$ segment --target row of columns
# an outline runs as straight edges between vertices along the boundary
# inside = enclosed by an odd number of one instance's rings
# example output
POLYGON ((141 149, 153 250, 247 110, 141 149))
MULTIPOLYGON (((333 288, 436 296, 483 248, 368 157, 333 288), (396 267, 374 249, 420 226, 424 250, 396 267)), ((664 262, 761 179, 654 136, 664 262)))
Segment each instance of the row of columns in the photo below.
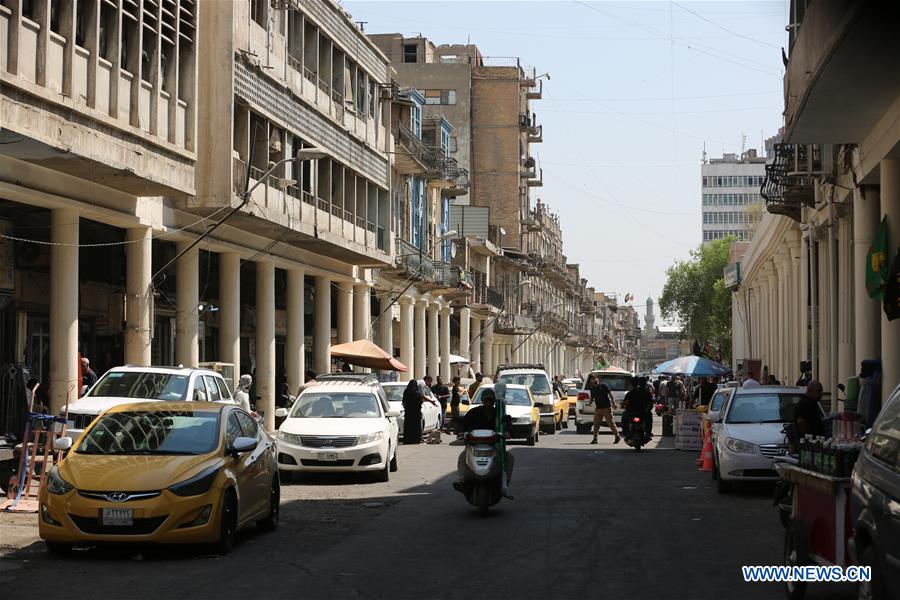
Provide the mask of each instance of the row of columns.
POLYGON ((838 205, 831 205, 828 221, 818 227, 806 224, 803 231, 790 231, 785 242, 761 268, 757 276, 749 280, 750 355, 760 358, 783 383, 792 383, 799 374, 799 362, 812 360, 814 375, 834 398, 838 397, 838 385, 857 373, 863 360, 881 357, 883 392, 886 399, 900 380, 900 320, 888 321, 880 301, 869 297, 865 283, 867 255, 882 218, 887 220, 890 239, 887 244, 891 261, 900 235, 900 159, 885 159, 880 162, 880 186, 860 186, 854 189, 852 218, 838 215, 838 205))
MULTIPOLYGON (((451 342, 450 322, 451 308, 429 298, 415 298, 408 296, 402 296, 399 301, 400 362, 407 366, 409 375, 419 380, 426 375, 441 375, 446 379, 451 376, 450 368, 451 342)), ((393 334, 387 333, 391 325, 383 325, 380 339, 383 348, 393 348, 393 343, 387 344, 387 337, 393 334)), ((461 345, 468 346, 463 338, 468 336, 469 329, 460 327, 461 345)), ((469 314, 469 309, 462 309, 461 316, 469 314)), ((392 323, 388 316, 387 323, 392 323)))
MULTIPOLYGON (((77 210, 53 209, 51 219, 50 357, 51 410, 57 412, 78 397, 78 303, 72 300, 79 297, 78 264, 79 216, 77 210)), ((151 364, 152 296, 152 233, 150 228, 141 226, 126 230, 126 261, 125 360, 127 364, 147 365, 151 364)), ((370 289, 368 285, 332 281, 328 276, 315 276, 314 367, 317 372, 329 372, 331 365, 331 285, 337 286, 337 335, 339 343, 371 336, 370 289)), ((263 260, 256 263, 256 381, 260 408, 265 410, 267 428, 274 428, 275 378, 275 263, 263 260)), ((195 368, 199 363, 199 248, 180 241, 175 247, 180 256, 176 262, 176 302, 175 363, 195 368)), ((219 256, 219 361, 240 365, 240 254, 226 251, 219 256)), ((305 371, 304 290, 304 269, 287 269, 285 368, 290 389, 298 389, 305 371)))

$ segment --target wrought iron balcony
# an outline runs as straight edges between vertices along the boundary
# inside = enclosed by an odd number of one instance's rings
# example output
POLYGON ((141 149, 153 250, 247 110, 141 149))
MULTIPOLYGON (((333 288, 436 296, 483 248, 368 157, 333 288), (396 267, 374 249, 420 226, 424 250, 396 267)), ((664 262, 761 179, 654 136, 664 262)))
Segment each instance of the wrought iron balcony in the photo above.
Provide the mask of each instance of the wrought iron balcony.
POLYGON ((396 239, 396 245, 395 266, 398 271, 421 281, 429 281, 434 277, 435 269, 435 264, 431 257, 425 251, 402 239, 396 239))
POLYGON ((775 144, 775 160, 765 166, 766 173, 760 192, 766 203, 768 212, 787 216, 799 222, 801 217, 802 206, 813 207, 815 202, 813 185, 816 179, 829 169, 829 158, 822 148, 829 150, 830 146, 809 145, 775 144))

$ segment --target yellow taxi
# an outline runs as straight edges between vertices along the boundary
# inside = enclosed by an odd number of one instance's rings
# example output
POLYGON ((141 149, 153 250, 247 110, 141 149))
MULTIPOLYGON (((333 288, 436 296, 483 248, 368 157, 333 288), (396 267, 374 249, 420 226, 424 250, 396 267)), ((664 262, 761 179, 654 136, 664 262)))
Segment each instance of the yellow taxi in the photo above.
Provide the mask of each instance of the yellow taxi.
POLYGON ((508 384, 525 385, 529 387, 540 412, 542 432, 553 434, 563 428, 568 426, 568 414, 569 402, 565 396, 554 391, 546 372, 542 364, 513 364, 511 365, 500 365, 497 369, 497 383, 502 382, 508 384))
POLYGON ((52 553, 67 553, 74 544, 115 543, 208 543, 216 553, 225 554, 232 550, 237 530, 257 522, 263 530, 276 529, 279 513, 280 487, 274 442, 251 415, 233 404, 192 402, 145 402, 116 406, 100 414, 74 443, 67 437, 56 440, 56 448, 68 454, 47 473, 40 492, 39 534, 52 553))

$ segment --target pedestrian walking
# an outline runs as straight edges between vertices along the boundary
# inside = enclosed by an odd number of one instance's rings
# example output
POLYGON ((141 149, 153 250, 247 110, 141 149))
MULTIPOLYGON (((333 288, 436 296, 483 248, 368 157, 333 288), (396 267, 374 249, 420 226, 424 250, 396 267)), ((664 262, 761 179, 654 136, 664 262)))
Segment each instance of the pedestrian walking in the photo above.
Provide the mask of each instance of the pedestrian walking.
POLYGON ((422 403, 424 398, 420 386, 424 385, 421 381, 417 381, 413 379, 408 384, 403 394, 402 401, 404 411, 403 444, 420 444, 422 441, 422 403))
POLYGON ((82 391, 81 396, 85 393, 96 383, 98 378, 96 373, 91 369, 89 360, 86 356, 81 358, 82 372, 82 391))
POLYGON ((469 386, 468 391, 468 395, 470 400, 474 398, 477 391, 482 384, 483 378, 483 373, 479 372, 475 374, 475 381, 469 386))
POLYGON ((238 405, 248 412, 252 412, 249 393, 252 383, 252 376, 249 374, 244 374, 240 376, 238 385, 235 390, 234 397, 238 405))
POLYGON ((588 382, 591 398, 591 402, 594 406, 593 427, 593 438, 591 444, 598 444, 599 426, 604 419, 615 436, 614 443, 619 443, 620 439, 619 433, 613 418, 612 411, 617 407, 610 388, 606 384, 599 381, 594 375, 590 375, 588 382))
POLYGON ((794 406, 794 423, 797 431, 800 436, 807 435, 818 436, 822 436, 826 435, 826 428, 822 416, 822 409, 820 403, 821 398, 823 394, 823 385, 819 382, 813 379, 808 385, 804 397, 794 406))
POLYGON ((461 380, 459 376, 454 376, 452 379, 450 407, 451 413, 450 423, 451 431, 456 432, 459 419, 459 408, 461 401, 461 380))
POLYGON ((430 388, 439 401, 441 408, 441 422, 442 426, 447 413, 447 409, 450 398, 450 390, 447 385, 444 384, 440 375, 438 375, 435 384, 430 388))

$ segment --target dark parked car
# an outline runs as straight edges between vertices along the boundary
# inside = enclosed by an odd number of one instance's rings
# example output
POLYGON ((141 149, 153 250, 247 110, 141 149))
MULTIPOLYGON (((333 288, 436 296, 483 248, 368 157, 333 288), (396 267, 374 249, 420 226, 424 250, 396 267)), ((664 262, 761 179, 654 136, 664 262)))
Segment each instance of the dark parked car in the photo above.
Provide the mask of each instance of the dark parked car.
POLYGON ((869 434, 863 451, 855 467, 852 480, 851 507, 854 530, 850 551, 858 564, 872 566, 872 582, 861 584, 859 597, 877 600, 900 597, 900 386, 898 386, 880 413, 869 434))

